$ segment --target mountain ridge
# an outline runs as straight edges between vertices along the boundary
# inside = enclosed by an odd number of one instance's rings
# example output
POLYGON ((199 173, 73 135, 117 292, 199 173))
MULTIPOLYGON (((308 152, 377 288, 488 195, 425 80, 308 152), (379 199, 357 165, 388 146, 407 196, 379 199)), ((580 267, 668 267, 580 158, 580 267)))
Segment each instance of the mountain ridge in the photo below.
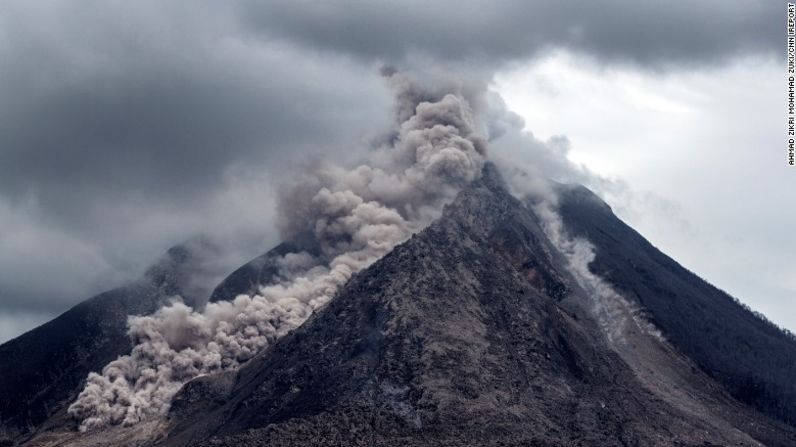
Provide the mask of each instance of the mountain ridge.
POLYGON ((25 437, 49 418, 60 414, 59 421, 68 420, 64 411, 76 395, 89 372, 98 371, 115 358, 130 351, 131 343, 127 335, 127 316, 152 313, 174 296, 180 295, 187 303, 196 304, 206 299, 192 283, 192 274, 206 251, 218 250, 206 239, 200 238, 172 247, 138 279, 120 287, 99 294, 76 305, 52 320, 0 345, 0 439, 25 437))
POLYGON ((792 430, 757 416, 714 390, 703 391, 697 408, 708 415, 686 412, 647 388, 607 345, 575 295, 582 294, 576 281, 560 268, 562 262, 527 208, 520 212, 519 203, 505 191, 494 172, 486 171, 485 179, 467 188, 445 211, 442 218, 353 278, 328 306, 233 375, 223 374, 220 386, 211 377, 189 383, 175 399, 170 416, 171 431, 159 445, 420 445, 567 445, 588 444, 670 445, 674 440, 690 446, 710 442, 734 445, 758 445, 758 441, 732 424, 747 419, 764 427, 750 430, 774 446, 796 441, 792 430), (522 383, 522 376, 534 377, 540 384, 522 383), (423 350, 425 343, 442 347, 423 350), (547 275, 550 283, 535 281, 547 275), (354 433, 340 427, 356 426, 354 433), (472 353, 465 346, 477 346, 472 353))
POLYGON ((582 187, 559 187, 562 194, 560 213, 567 228, 576 236, 584 237, 597 247, 591 269, 648 311, 648 316, 672 343, 706 372, 725 386, 733 396, 770 416, 792 424, 796 423, 796 385, 790 378, 796 376, 796 338, 755 314, 732 297, 683 267, 656 248, 630 227, 615 216, 608 206, 590 191, 582 187))
MULTIPOLYGON (((353 277, 328 305, 238 370, 200 377, 187 383, 175 398, 165 419, 81 434, 57 420, 25 445, 213 445, 523 445, 756 445, 787 446, 796 444, 794 427, 770 419, 733 399, 715 379, 702 372, 704 365, 629 321, 622 344, 612 344, 594 313, 592 299, 569 270, 567 258, 552 244, 533 208, 510 195, 496 167, 488 163, 481 178, 464 189, 435 222, 353 277)), ((583 187, 559 191, 561 218, 574 236, 586 237, 596 246, 593 270, 629 299, 618 309, 634 318, 638 309, 670 339, 666 316, 644 306, 666 296, 632 295, 631 281, 615 274, 631 255, 616 254, 619 238, 608 236, 625 228, 607 205, 583 187), (607 236, 590 238, 602 230, 607 236)), ((268 279, 277 257, 313 245, 286 243, 242 266, 215 288, 213 300, 231 299, 268 279)), ((651 269, 656 259, 635 265, 651 269)))

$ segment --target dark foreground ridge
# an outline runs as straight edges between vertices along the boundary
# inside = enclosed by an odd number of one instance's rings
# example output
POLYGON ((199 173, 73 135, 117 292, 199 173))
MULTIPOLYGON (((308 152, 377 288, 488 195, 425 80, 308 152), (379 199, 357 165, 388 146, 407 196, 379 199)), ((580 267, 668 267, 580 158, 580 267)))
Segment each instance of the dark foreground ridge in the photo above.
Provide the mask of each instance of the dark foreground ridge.
POLYGON ((142 278, 127 285, 97 295, 77 305, 51 321, 1 345, 0 350, 0 445, 14 438, 23 439, 49 418, 55 423, 67 423, 66 410, 82 388, 88 373, 100 371, 104 366, 121 355, 129 353, 132 348, 127 333, 127 316, 151 314, 166 303, 171 296, 180 295, 189 305, 207 298, 196 295, 201 292, 192 287, 191 278, 199 266, 200 258, 217 249, 201 238, 170 248, 161 260, 147 270, 142 278))
MULTIPOLYGON (((336 298, 302 325, 237 371, 197 378, 182 387, 166 419, 131 428, 115 427, 101 432, 78 434, 70 424, 52 417, 26 445, 47 446, 155 445, 162 446, 496 446, 500 445, 547 446, 796 446, 796 429, 742 404, 726 391, 744 400, 714 369, 721 365, 737 377, 785 377, 795 357, 765 364, 765 372, 748 360, 703 355, 708 343, 741 344, 736 335, 749 331, 750 349, 776 349, 784 357, 795 347, 792 339, 759 319, 725 295, 708 295, 713 289, 656 250, 612 214, 609 207, 583 188, 569 188, 562 192, 561 214, 573 232, 590 237, 598 249, 594 270, 604 275, 629 301, 638 303, 671 342, 662 341, 639 326, 619 327, 621 346, 606 339, 605 322, 594 318, 592 298, 569 273, 566 260, 549 241, 535 212, 509 195, 495 167, 487 165, 483 177, 464 190, 436 222, 357 275, 339 293, 336 298), (735 315, 736 320, 704 319, 714 306, 718 315, 735 315), (765 333, 771 345, 759 345, 758 333, 765 333)), ((312 246, 286 244, 242 267, 216 288, 212 299, 229 299, 269 280, 275 255, 312 246)), ((766 412, 784 421, 793 413, 766 412)), ((763 412, 774 401, 763 395, 763 412)))

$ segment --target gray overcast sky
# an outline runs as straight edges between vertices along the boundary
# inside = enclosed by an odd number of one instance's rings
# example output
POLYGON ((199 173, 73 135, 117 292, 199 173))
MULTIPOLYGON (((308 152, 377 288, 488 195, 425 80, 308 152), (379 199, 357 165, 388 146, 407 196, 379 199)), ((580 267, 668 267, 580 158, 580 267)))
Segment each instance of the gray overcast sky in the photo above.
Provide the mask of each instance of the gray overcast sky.
POLYGON ((784 1, 670 1, 657 4, 627 0, 590 1, 396 2, 113 1, 6 1, 0 7, 0 342, 62 312, 80 300, 135 277, 167 247, 200 232, 212 233, 231 246, 230 268, 276 243, 272 190, 292 165, 317 155, 354 160, 388 123, 392 110, 390 94, 377 73, 383 63, 414 69, 452 72, 490 82, 537 136, 568 135, 571 144, 570 157, 599 174, 625 182, 628 192, 608 198, 651 239, 698 273, 763 310, 771 310, 773 320, 796 330, 796 316, 787 315, 796 284, 785 268, 772 279, 773 266, 791 262, 795 243, 780 236, 780 229, 796 227, 796 217, 783 207, 794 199, 794 172, 781 172, 778 91, 784 1), (616 95, 630 82, 656 106, 687 109, 687 117, 648 113, 616 95), (641 219, 663 204, 678 212, 641 219), (725 96, 720 115, 707 105, 718 96, 725 96), (750 274, 756 281, 738 280, 750 274))

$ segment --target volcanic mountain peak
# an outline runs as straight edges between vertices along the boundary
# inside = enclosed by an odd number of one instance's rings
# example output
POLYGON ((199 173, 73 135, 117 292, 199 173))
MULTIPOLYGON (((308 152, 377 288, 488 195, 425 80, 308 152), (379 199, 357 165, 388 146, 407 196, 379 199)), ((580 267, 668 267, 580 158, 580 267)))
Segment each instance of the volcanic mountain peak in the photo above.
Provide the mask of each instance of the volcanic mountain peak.
MULTIPOLYGON (((481 177, 462 190, 438 220, 350 279, 332 301, 238 370, 202 376, 188 382, 174 398, 168 416, 131 427, 118 426, 82 434, 56 420, 27 445, 235 445, 451 445, 734 445, 796 446, 796 431, 790 426, 772 420, 731 398, 721 377, 710 377, 707 358, 681 347, 679 327, 694 301, 671 300, 675 317, 658 309, 670 293, 667 284, 632 280, 611 272, 625 273, 628 263, 647 272, 661 267, 698 301, 737 315, 720 296, 698 284, 680 267, 662 263, 663 256, 615 217, 609 207, 584 188, 559 186, 560 207, 553 211, 522 202, 509 193, 496 167, 486 164, 481 177), (569 249, 574 245, 587 248, 592 267, 579 271, 569 249), (567 232, 551 234, 558 224, 567 232)), ((274 276, 269 271, 280 256, 313 244, 285 244, 241 268, 216 288, 214 299, 228 299, 274 276)), ((738 314, 752 335, 762 330, 758 320, 746 320, 738 314)), ((788 352, 788 342, 772 333, 770 341, 788 352)), ((777 378, 783 368, 772 364, 770 377, 777 378)), ((692 336, 699 336, 700 325, 691 321, 692 336)), ((743 373, 720 362, 725 371, 743 373)), ((771 386, 787 386, 771 378, 771 386)), ((748 342, 760 345, 754 335, 748 342)))
MULTIPOLYGON (((733 445, 760 445, 733 423, 752 419, 774 437, 793 440, 793 432, 750 412, 713 388, 704 377, 697 392, 699 416, 687 406, 694 402, 657 387, 662 382, 640 376, 638 372, 649 358, 634 359, 611 349, 591 310, 593 305, 545 234, 535 213, 507 192, 495 168, 487 167, 482 178, 460 193, 438 221, 353 278, 327 307, 245 366, 234 376, 206 377, 188 384, 174 400, 164 445, 212 445, 500 445, 673 445, 701 445, 706 442, 733 445)), ((663 354, 654 357, 677 371, 691 366, 681 358, 679 365, 663 354)), ((660 341, 641 331, 633 336, 660 350, 660 341)))

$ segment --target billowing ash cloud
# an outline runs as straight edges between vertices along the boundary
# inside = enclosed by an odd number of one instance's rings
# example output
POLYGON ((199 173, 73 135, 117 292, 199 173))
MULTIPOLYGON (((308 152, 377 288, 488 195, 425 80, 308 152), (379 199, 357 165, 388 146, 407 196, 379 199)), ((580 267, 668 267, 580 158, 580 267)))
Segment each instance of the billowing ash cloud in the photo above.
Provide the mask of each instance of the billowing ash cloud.
POLYGON ((92 295, 135 278, 167 247, 201 232, 224 238, 236 247, 227 268, 254 256, 277 238, 263 227, 274 217, 264 189, 277 181, 287 165, 317 154, 319 147, 336 159, 356 160, 361 154, 347 146, 367 129, 384 129, 389 95, 368 67, 381 61, 490 78, 502 69, 560 50, 612 66, 628 62, 644 69, 713 67, 736 56, 779 55, 781 3, 770 1, 671 0, 667 2, 515 0, 480 2, 403 0, 394 2, 255 2, 247 0, 176 2, 153 1, 91 1, 88 8, 67 0, 0 1, 0 98, 0 285, 0 313, 31 321, 0 338, 10 337, 92 295))
POLYGON ((178 301, 161 309, 155 315, 130 318, 129 325, 134 347, 130 355, 120 357, 105 367, 101 374, 90 374, 85 388, 67 412, 80 421, 81 431, 113 424, 131 425, 148 417, 164 414, 173 396, 185 382, 199 375, 236 368, 304 321, 332 298, 338 288, 355 273, 368 266, 420 229, 438 214, 442 205, 462 187, 479 176, 485 160, 485 139, 479 135, 466 89, 442 91, 421 89, 404 74, 386 71, 385 75, 395 90, 400 124, 384 143, 369 155, 368 162, 353 169, 347 169, 328 163, 319 164, 304 176, 306 180, 287 187, 281 198, 281 223, 285 238, 310 232, 317 239, 322 253, 314 256, 304 252, 288 254, 279 260, 281 271, 276 283, 263 286, 256 296, 241 295, 228 302, 209 303, 201 313, 178 301))

